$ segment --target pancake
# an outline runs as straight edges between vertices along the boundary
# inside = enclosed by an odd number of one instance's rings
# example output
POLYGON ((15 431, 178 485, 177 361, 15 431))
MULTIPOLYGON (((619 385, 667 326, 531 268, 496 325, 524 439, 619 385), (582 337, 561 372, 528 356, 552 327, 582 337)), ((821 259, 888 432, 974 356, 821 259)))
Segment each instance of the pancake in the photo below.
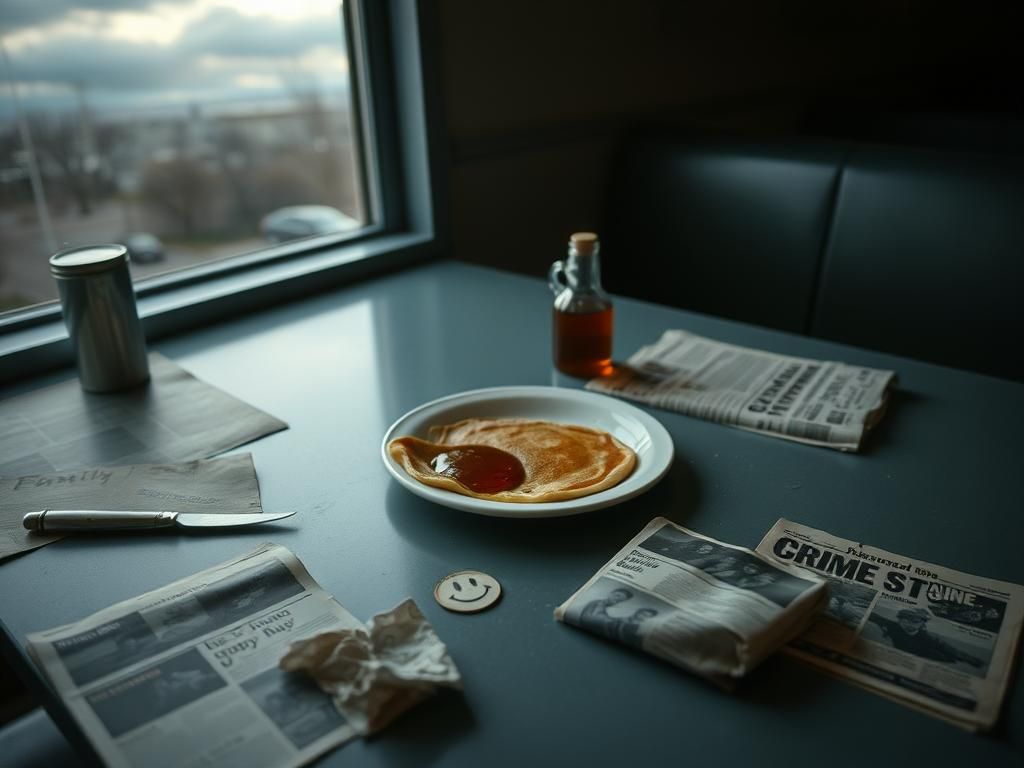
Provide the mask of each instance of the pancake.
POLYGON ((636 453, 607 432, 580 426, 533 420, 509 419, 470 419, 453 424, 431 427, 430 441, 412 437, 397 438, 388 444, 389 455, 413 478, 427 485, 480 499, 517 503, 538 503, 570 500, 611 488, 629 476, 636 464, 636 453), (463 476, 456 469, 466 466, 470 471, 463 476))

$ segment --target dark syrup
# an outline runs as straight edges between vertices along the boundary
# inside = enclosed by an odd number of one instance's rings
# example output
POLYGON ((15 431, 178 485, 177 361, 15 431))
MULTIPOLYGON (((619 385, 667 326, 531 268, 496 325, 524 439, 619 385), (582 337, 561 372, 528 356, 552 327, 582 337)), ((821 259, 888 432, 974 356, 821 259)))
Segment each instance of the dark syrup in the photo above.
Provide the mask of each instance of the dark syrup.
POLYGON ((453 479, 473 492, 483 494, 493 494, 513 489, 521 484, 525 478, 525 469, 519 460, 511 454, 502 450, 487 446, 468 445, 470 446, 449 447, 446 451, 439 453, 430 461, 430 465, 437 474, 453 479))
POLYGON ((428 465, 437 474, 454 480, 473 492, 481 494, 493 494, 517 488, 525 479, 525 469, 522 464, 514 455, 496 448, 480 445, 443 446, 412 438, 399 438, 396 442, 402 443, 409 452, 428 465))
POLYGON ((612 353, 613 309, 610 307, 599 311, 587 313, 568 313, 554 310, 554 362, 557 368, 563 372, 576 377, 589 378, 609 375, 613 370, 612 353))

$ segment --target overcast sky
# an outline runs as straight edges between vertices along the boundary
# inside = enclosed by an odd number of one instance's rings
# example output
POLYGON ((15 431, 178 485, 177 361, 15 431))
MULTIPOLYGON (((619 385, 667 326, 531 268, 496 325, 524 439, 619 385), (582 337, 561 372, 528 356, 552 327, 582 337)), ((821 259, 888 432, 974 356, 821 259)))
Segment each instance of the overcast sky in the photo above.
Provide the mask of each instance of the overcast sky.
POLYGON ((8 84, 12 77, 25 110, 77 108, 76 87, 81 87, 89 106, 96 111, 150 110, 171 104, 182 105, 240 99, 271 99, 315 87, 326 93, 340 94, 347 85, 347 64, 343 49, 339 0, 0 0, 0 32, 10 63, 9 71, 0 64, 0 118, 10 119, 14 105, 8 84))

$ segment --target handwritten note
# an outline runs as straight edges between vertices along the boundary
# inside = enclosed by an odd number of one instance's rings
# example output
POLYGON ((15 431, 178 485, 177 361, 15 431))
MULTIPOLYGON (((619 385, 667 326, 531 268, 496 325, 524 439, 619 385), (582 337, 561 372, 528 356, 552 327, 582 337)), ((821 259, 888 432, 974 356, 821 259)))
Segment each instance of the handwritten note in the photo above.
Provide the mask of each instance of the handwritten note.
POLYGON ((21 520, 26 513, 43 509, 92 509, 111 510, 233 512, 262 513, 258 483, 251 455, 247 453, 223 458, 198 460, 176 464, 147 464, 92 468, 49 473, 28 474, 0 479, 0 560, 58 540, 60 535, 31 533, 23 528, 21 520))

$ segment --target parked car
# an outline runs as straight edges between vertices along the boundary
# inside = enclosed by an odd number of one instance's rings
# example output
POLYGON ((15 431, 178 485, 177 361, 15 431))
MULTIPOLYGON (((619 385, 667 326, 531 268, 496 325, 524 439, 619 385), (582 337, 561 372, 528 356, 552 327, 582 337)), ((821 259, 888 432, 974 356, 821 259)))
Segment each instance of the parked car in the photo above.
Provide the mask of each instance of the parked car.
POLYGON ((163 243, 155 236, 149 233, 137 232, 125 236, 120 242, 127 248, 131 260, 140 264, 154 262, 163 260, 166 256, 163 243))
POLYGON ((360 227, 360 222, 332 207, 320 205, 302 205, 280 208, 264 216, 260 223, 260 232, 265 239, 271 242, 280 242, 317 235, 348 231, 360 227))

